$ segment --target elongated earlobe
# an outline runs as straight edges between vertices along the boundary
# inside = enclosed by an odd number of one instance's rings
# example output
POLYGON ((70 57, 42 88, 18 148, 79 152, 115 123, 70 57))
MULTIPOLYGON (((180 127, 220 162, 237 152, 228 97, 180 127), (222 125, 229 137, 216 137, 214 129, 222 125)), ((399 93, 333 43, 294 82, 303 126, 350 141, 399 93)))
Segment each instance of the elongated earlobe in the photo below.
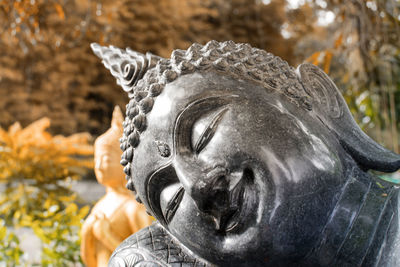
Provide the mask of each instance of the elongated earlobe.
POLYGON ((349 110, 346 103, 337 87, 329 77, 319 68, 311 64, 302 64, 297 69, 297 73, 300 77, 301 82, 305 89, 312 99, 313 111, 316 115, 331 131, 335 133, 344 148, 354 159, 357 163, 365 169, 371 169, 384 172, 394 172, 400 168, 400 156, 386 149, 377 143, 364 133, 356 123, 349 110))

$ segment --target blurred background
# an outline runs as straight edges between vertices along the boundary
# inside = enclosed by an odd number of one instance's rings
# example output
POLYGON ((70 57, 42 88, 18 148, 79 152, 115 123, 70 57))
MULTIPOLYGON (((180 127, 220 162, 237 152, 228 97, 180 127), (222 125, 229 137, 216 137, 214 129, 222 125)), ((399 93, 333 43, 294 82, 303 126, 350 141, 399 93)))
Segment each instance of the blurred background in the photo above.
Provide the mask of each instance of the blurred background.
POLYGON ((0 266, 81 266, 79 251, 81 224, 93 203, 105 191, 91 185, 96 183, 93 174, 93 140, 109 128, 113 107, 118 104, 123 110, 128 100, 113 78, 92 52, 89 45, 93 42, 121 47, 129 47, 140 52, 149 52, 168 58, 173 49, 185 49, 194 42, 205 43, 210 40, 244 42, 278 55, 294 66, 306 61, 322 67, 336 83, 343 94, 356 120, 366 133, 389 149, 399 152, 400 86, 400 1, 396 0, 140 0, 0 0, 0 180, 1 184, 0 205, 0 266), (31 240, 33 235, 39 245, 33 251, 22 244, 24 239, 31 240), (24 237, 19 232, 31 229, 29 238, 24 237))

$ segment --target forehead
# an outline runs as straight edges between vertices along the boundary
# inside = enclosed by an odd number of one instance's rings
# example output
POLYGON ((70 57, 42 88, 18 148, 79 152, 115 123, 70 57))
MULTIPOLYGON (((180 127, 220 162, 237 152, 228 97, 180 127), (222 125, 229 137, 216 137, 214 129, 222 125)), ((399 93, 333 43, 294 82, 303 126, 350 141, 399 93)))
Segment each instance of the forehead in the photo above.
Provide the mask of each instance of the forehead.
POLYGON ((147 116, 147 127, 140 137, 140 143, 136 149, 133 161, 133 171, 140 169, 151 170, 157 169, 156 165, 160 166, 164 164, 167 159, 159 158, 156 141, 166 142, 172 149, 173 143, 172 136, 177 118, 182 111, 191 103, 196 100, 211 97, 237 96, 238 100, 246 98, 243 94, 246 90, 247 85, 245 81, 240 82, 230 77, 211 72, 205 73, 197 72, 195 73, 182 76, 173 82, 166 85, 163 91, 155 100, 152 111, 147 116), (157 155, 156 159, 149 160, 150 155, 157 155))
MULTIPOLYGON (((273 102, 275 98, 273 95, 269 95, 267 100, 264 96, 267 90, 261 86, 249 81, 236 79, 231 77, 210 71, 206 73, 198 72, 182 76, 173 82, 166 85, 163 91, 155 100, 152 111, 147 116, 147 127, 140 137, 140 144, 135 150, 135 157, 142 152, 148 153, 155 150, 151 148, 156 147, 154 140, 165 142, 171 146, 173 143, 171 139, 177 119, 180 113, 191 104, 197 100, 204 99, 208 99, 204 102, 208 102, 209 97, 215 99, 228 97, 234 100, 236 108, 240 106, 242 110, 249 107, 264 106, 269 102, 273 102), (237 104, 239 102, 243 103, 244 105, 237 104), (263 103, 257 103, 258 100, 263 103)), ((201 110, 197 112, 202 113, 206 111, 201 110)), ((275 97, 279 98, 278 93, 275 97)))
POLYGON ((121 155, 122 153, 122 152, 119 148, 119 143, 114 141, 115 142, 104 142, 103 140, 97 141, 97 139, 94 145, 94 155, 97 156, 105 154, 115 153, 121 155))

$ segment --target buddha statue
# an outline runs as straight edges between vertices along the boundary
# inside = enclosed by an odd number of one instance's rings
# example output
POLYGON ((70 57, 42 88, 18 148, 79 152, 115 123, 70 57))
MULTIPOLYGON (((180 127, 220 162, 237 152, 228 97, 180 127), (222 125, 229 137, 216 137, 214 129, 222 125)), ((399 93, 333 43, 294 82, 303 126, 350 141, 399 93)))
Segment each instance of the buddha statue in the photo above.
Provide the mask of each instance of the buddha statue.
POLYGON ((310 64, 301 64, 296 70, 278 57, 246 44, 211 41, 204 45, 194 44, 186 50, 174 50, 168 60, 148 53, 144 55, 131 50, 93 44, 92 48, 129 96, 120 147, 123 151, 121 163, 124 167, 128 186, 158 221, 126 239, 114 252, 108 266, 385 266, 400 266, 399 203, 399 190, 397 185, 386 182, 369 171, 393 172, 400 168, 400 156, 382 147, 362 132, 354 120, 341 94, 330 78, 319 68, 310 64))
POLYGON ((106 266, 111 255, 115 248, 126 238, 137 231, 151 224, 152 220, 146 213, 144 206, 136 202, 135 198, 131 191, 126 190, 123 169, 120 163, 121 152, 118 146, 119 139, 122 135, 122 125, 123 117, 120 109, 117 105, 113 112, 111 127, 108 131, 96 139, 94 146, 95 150, 94 160, 95 162, 95 174, 98 182, 106 187, 106 194, 96 203, 83 225, 81 232, 82 239, 81 246, 81 255, 84 262, 88 267, 95 267, 106 266))

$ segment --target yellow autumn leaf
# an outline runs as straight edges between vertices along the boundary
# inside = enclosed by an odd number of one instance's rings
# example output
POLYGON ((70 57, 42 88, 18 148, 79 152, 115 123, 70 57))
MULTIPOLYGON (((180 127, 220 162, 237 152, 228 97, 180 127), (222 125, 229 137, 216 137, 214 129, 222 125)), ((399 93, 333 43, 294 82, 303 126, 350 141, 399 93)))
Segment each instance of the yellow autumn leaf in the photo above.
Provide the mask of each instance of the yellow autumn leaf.
POLYGON ((81 219, 83 219, 88 213, 90 209, 90 207, 89 206, 86 206, 82 207, 79 211, 79 212, 77 216, 78 217, 81 219))
POLYGON ((74 194, 67 196, 62 196, 58 198, 60 201, 65 202, 69 202, 73 201, 76 197, 76 195, 74 194))
POLYGON ((311 63, 315 65, 318 65, 319 63, 319 59, 321 52, 316 52, 314 53, 313 53, 310 57, 306 59, 306 61, 311 63))
POLYGON ((55 4, 55 8, 58 16, 63 20, 65 19, 65 14, 63 9, 61 5, 59 4, 55 4))
POLYGON ((14 213, 14 216, 13 217, 18 220, 21 216, 21 212, 18 210, 14 213))
POLYGON ((52 221, 50 220, 45 220, 41 222, 41 227, 48 227, 52 226, 52 221))
POLYGON ((331 60, 333 55, 330 51, 326 51, 324 59, 324 69, 325 73, 329 73, 331 64, 331 60))
POLYGON ((334 48, 336 49, 340 47, 343 42, 343 34, 342 32, 336 40, 335 39, 334 48))
POLYGON ((65 212, 65 213, 70 214, 68 213, 75 214, 78 209, 77 205, 75 203, 71 203, 66 207, 65 212))
POLYGON ((17 122, 13 124, 9 127, 8 132, 9 136, 10 134, 10 137, 14 138, 20 133, 22 128, 19 122, 17 122))

